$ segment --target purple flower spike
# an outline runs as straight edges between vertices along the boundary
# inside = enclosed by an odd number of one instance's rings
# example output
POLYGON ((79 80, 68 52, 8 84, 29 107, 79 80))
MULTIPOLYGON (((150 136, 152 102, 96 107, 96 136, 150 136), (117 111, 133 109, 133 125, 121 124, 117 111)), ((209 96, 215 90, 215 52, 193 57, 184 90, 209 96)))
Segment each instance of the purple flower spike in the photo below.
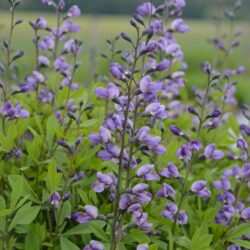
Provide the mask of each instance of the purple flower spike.
POLYGON ((96 219, 98 215, 98 210, 95 206, 89 205, 88 205, 84 206, 84 208, 85 212, 75 212, 71 217, 77 221, 79 222, 77 223, 84 224, 88 222, 96 219))
POLYGON ((164 168, 160 170, 160 175, 167 178, 178 178, 179 176, 179 172, 176 166, 172 163, 168 163, 167 168, 164 168))
POLYGON ((136 250, 148 250, 148 244, 141 244, 137 245, 137 246, 136 250))
POLYGON ((177 157, 182 160, 190 160, 192 156, 192 154, 188 147, 185 145, 181 145, 181 146, 178 150, 176 154, 177 157))
POLYGON ((202 197, 209 197, 211 196, 211 192, 206 188, 206 182, 202 180, 200 181, 196 181, 192 184, 191 189, 191 191, 197 195, 197 196, 202 197))
POLYGON ((241 218, 245 219, 246 220, 250 221, 250 207, 246 208, 241 212, 241 218))
POLYGON ((117 63, 114 62, 110 64, 110 72, 115 79, 120 80, 125 79, 125 69, 118 63, 117 63))
POLYGON ((165 198, 169 197, 173 198, 175 195, 175 191, 169 184, 163 183, 162 189, 157 193, 157 196, 160 197, 165 198))
POLYGON ((196 140, 191 140, 193 141, 189 141, 187 147, 190 149, 188 150, 195 151, 200 151, 202 147, 202 145, 200 141, 196 140))
POLYGON ((224 205, 216 216, 215 221, 217 222, 215 223, 221 224, 227 226, 229 226, 231 222, 233 216, 235 212, 235 210, 233 206, 231 205, 224 205))
POLYGON ((141 5, 139 6, 138 7, 136 11, 139 15, 143 16, 152 15, 154 14, 156 10, 155 6, 151 3, 150 2, 146 2, 141 5))
POLYGON ((215 144, 209 144, 205 149, 205 150, 204 154, 207 159, 218 160, 223 158, 224 157, 224 153, 223 152, 219 150, 215 150, 215 144))
POLYGON ((171 23, 170 29, 171 27, 171 30, 181 33, 184 33, 189 31, 190 29, 190 27, 188 25, 184 24, 184 23, 183 19, 180 18, 175 20, 171 23))
POLYGON ((89 244, 84 247, 83 250, 104 250, 104 248, 103 244, 98 241, 94 240, 91 240, 89 244))
POLYGON ((77 5, 73 5, 69 10, 68 12, 68 16, 72 17, 76 16, 80 16, 81 15, 81 11, 77 5))

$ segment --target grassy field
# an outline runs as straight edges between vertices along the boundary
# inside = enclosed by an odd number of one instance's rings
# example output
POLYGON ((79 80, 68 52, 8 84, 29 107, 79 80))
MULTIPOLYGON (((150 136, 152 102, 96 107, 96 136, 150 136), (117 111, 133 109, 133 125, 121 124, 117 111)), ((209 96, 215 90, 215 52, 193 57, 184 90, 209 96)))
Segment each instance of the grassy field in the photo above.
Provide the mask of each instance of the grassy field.
MULTIPOLYGON (((81 55, 83 63, 81 71, 78 77, 83 82, 90 81, 92 75, 95 71, 102 72, 107 66, 99 55, 103 52, 107 51, 105 40, 118 34, 122 31, 128 32, 132 31, 129 25, 129 18, 117 16, 86 16, 76 20, 81 25, 82 29, 78 36, 84 43, 84 53, 81 55), (90 55, 96 55, 95 64, 97 68, 93 68, 93 56, 90 55)), ((207 43, 207 39, 213 37, 215 33, 215 28, 209 21, 199 21, 187 20, 191 27, 190 34, 179 35, 178 39, 183 48, 185 54, 185 58, 189 66, 187 74, 188 87, 199 84, 203 84, 204 77, 200 71, 200 62, 207 60, 212 61, 216 56, 211 46, 207 43)), ((250 58, 249 60, 250 45, 249 40, 250 36, 249 23, 237 23, 237 27, 239 27, 243 34, 241 38, 241 47, 234 52, 231 57, 229 63, 231 68, 241 65, 245 65, 247 71, 244 76, 239 77, 238 94, 238 99, 242 102, 246 102, 250 103, 249 89, 250 83, 250 58)), ((14 47, 25 51, 26 55, 23 59, 22 66, 23 72, 29 72, 32 68, 34 64, 34 49, 31 40, 32 34, 32 30, 28 23, 29 20, 34 20, 36 16, 42 15, 39 13, 27 13, 19 12, 16 17, 25 19, 24 23, 16 29, 14 37, 14 47)), ((7 35, 8 21, 8 13, 4 12, 0 12, 0 24, 1 22, 0 37, 2 38, 7 35)), ((50 25, 54 24, 54 15, 50 14, 45 14, 50 25)))

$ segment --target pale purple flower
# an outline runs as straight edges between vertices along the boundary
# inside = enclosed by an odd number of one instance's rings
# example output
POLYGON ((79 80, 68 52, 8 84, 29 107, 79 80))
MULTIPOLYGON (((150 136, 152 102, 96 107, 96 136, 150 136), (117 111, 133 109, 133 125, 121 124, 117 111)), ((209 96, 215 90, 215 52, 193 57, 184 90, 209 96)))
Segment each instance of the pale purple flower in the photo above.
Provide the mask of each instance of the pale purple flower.
POLYGON ((202 145, 200 141, 196 140, 191 140, 193 141, 189 141, 187 145, 187 147, 190 149, 188 150, 195 151, 200 151, 202 147, 202 145))
POLYGON ((54 48, 55 44, 54 39, 52 37, 48 36, 44 37, 39 43, 38 46, 40 50, 52 50, 54 48))
POLYGON ((98 97, 102 99, 110 99, 110 100, 114 99, 114 98, 119 96, 119 89, 115 84, 110 82, 110 83, 107 84, 108 88, 106 88, 100 87, 96 88, 95 92, 98 97))
POLYGON ((68 16, 72 17, 76 16, 80 16, 81 15, 81 11, 77 5, 73 5, 69 10, 68 12, 68 16))
POLYGON ((172 163, 168 163, 167 167, 160 170, 159 172, 161 176, 168 178, 178 178, 179 176, 179 172, 176 166, 172 163))
POLYGON ((62 28, 63 32, 68 33, 68 32, 72 33, 76 32, 80 30, 80 26, 78 25, 73 24, 73 21, 70 19, 69 19, 63 24, 62 28))
POLYGON ((156 9, 154 5, 150 2, 146 2, 142 4, 143 5, 138 6, 136 11, 139 15, 143 16, 152 15, 155 13, 156 9))
POLYGON ((164 60, 159 63, 155 65, 155 68, 154 66, 155 71, 163 71, 169 68, 171 64, 171 61, 166 59, 164 60))
POLYGON ((137 246, 136 250, 148 250, 148 244, 141 244, 137 245, 137 246))
POLYGON ((4 104, 1 108, 1 113, 2 115, 7 117, 11 119, 16 118, 25 118, 29 117, 29 113, 28 111, 23 109, 22 105, 18 104, 17 103, 14 107, 10 101, 8 101, 4 103, 4 104))
POLYGON ((171 23, 170 27, 171 29, 172 30, 180 33, 184 33, 189 31, 190 29, 190 27, 188 25, 184 24, 184 23, 183 19, 179 18, 175 20, 171 23))
POLYGON ((75 175, 72 177, 71 182, 74 183, 81 180, 81 178, 82 180, 84 176, 84 172, 82 171, 79 172, 75 175))
POLYGON ((98 215, 98 210, 95 206, 89 205, 85 205, 84 208, 85 212, 77 212, 73 213, 71 217, 75 220, 79 222, 77 223, 84 224, 88 222, 96 219, 98 215))
POLYGON ((125 75, 125 69, 118 63, 114 62, 110 64, 110 72, 115 79, 120 80, 124 79, 125 75))
POLYGON ((158 119, 166 119, 168 117, 168 113, 165 108, 165 106, 160 104, 160 103, 157 102, 149 104, 146 108, 145 111, 145 112, 150 114, 151 115, 155 118, 158 119))
POLYGON ((162 210, 162 215, 166 218, 172 221, 174 221, 175 217, 175 213, 176 214, 178 209, 176 205, 177 204, 168 204, 165 206, 165 210, 163 212, 162 210))
POLYGON ((111 134, 109 130, 103 127, 101 127, 98 134, 96 133, 90 134, 89 137, 90 142, 91 140, 92 145, 100 144, 104 144, 108 142, 111 138, 111 134))
POLYGON ((218 160, 223 158, 224 157, 224 153, 223 152, 219 150, 215 150, 215 144, 209 144, 205 149, 205 150, 204 154, 207 159, 218 160))
POLYGON ((170 184, 163 183, 162 188, 157 194, 158 197, 166 198, 168 197, 172 197, 172 199, 175 195, 175 191, 172 186, 168 185, 170 184))
POLYGON ((53 94, 49 91, 46 89, 41 89, 38 94, 38 101, 42 103, 46 103, 51 102, 53 98, 53 94))
POLYGON ((87 245, 82 249, 85 250, 104 250, 104 248, 103 244, 98 241, 94 240, 91 240, 88 245, 87 245))
POLYGON ((246 150, 247 148, 247 142, 243 139, 238 139, 237 142, 237 146, 239 149, 246 150))
POLYGON ((224 204, 232 204, 234 203, 236 199, 234 195, 234 193, 233 195, 230 191, 226 191, 222 193, 217 196, 217 200, 220 202, 224 204))
POLYGON ((71 39, 67 41, 64 45, 63 51, 68 53, 79 54, 81 52, 82 48, 78 42, 76 41, 78 40, 72 39, 71 39))
POLYGON ((38 59, 38 63, 40 67, 46 67, 50 65, 50 62, 48 58, 44 56, 39 56, 38 59))
POLYGON ((102 192, 107 188, 111 187, 113 184, 113 186, 117 184, 117 179, 113 173, 110 173, 104 174, 101 172, 97 172, 97 179, 99 180, 92 184, 92 186, 93 190, 98 193, 102 192))
POLYGON ((196 181, 193 183, 191 187, 191 191, 197 195, 197 196, 202 197, 209 197, 211 196, 211 192, 206 187, 206 182, 202 180, 198 181, 196 181))
POLYGON ((61 200, 61 198, 60 194, 56 191, 48 198, 48 202, 53 206, 56 208, 57 208, 61 200))
POLYGON ((139 168, 137 172, 137 176, 142 177, 146 180, 151 181, 155 180, 159 180, 160 179, 158 175, 156 174, 158 173, 152 172, 152 170, 154 167, 154 165, 146 164, 139 168))
POLYGON ((175 135, 180 136, 184 135, 183 131, 181 129, 174 125, 170 125, 170 127, 169 127, 171 132, 175 135))
POLYGON ((184 160, 190 160, 192 156, 192 154, 188 147, 185 145, 181 145, 179 149, 177 151, 176 155, 179 159, 184 160))
POLYGON ((44 17, 39 17, 36 21, 35 25, 37 29, 45 29, 47 26, 47 22, 44 17))
POLYGON ((233 244, 229 246, 228 246, 227 250, 241 250, 242 249, 239 245, 233 244))
POLYGON ((246 220, 250 221, 250 207, 248 207, 244 209, 241 213, 241 218, 245 219, 246 220))
POLYGON ((227 226, 229 226, 231 222, 233 216, 235 212, 235 210, 233 206, 231 205, 224 205, 216 216, 215 219, 216 223, 221 224, 227 226))

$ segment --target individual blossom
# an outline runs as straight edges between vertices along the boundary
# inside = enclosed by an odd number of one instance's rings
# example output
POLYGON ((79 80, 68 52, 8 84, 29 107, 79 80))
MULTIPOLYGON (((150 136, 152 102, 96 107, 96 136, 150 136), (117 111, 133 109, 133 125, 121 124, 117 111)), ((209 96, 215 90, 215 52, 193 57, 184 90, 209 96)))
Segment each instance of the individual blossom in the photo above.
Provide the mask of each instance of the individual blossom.
POLYGON ((139 15, 144 16, 148 16, 153 15, 156 11, 156 9, 154 5, 150 2, 146 2, 141 5, 139 6, 138 7, 136 11, 139 15))
POLYGON ((157 194, 158 197, 165 198, 171 197, 172 199, 175 195, 175 191, 172 186, 168 185, 170 184, 163 183, 162 188, 157 194))
POLYGON ((137 246, 136 250, 148 250, 148 244, 141 244, 137 245, 137 246))
POLYGON ((184 33, 189 31, 190 29, 190 27, 188 25, 184 24, 184 23, 183 19, 179 18, 177 19, 176 19, 171 23, 170 27, 172 31, 175 31, 180 33, 184 33))
POLYGON ((54 48, 55 44, 54 40, 53 38, 49 36, 45 36, 39 43, 38 46, 40 50, 52 50, 54 48))
POLYGON ((237 147, 242 150, 246 150, 248 146, 246 141, 243 139, 238 139, 237 142, 237 147))
POLYGON ((115 79, 120 80, 124 79, 125 77, 125 69, 118 63, 113 62, 113 63, 110 64, 110 72, 115 79))
POLYGON ((227 226, 229 226, 234 215, 235 211, 234 207, 231 205, 224 205, 216 216, 215 221, 217 222, 215 223, 221 224, 227 226))
POLYGON ((70 18, 71 17, 80 16, 81 15, 81 11, 77 5, 73 5, 73 7, 72 5, 67 14, 70 18))
POLYGON ((190 149, 188 150, 195 151, 200 151, 202 147, 202 145, 200 141, 196 140, 191 140, 193 141, 189 141, 187 145, 187 147, 190 149))
POLYGON ((4 103, 0 111, 2 115, 9 118, 9 119, 20 118, 25 118, 29 117, 29 112, 26 110, 24 110, 21 104, 16 104, 15 106, 9 101, 8 101, 4 103))
POLYGON ((228 246, 227 250, 241 250, 242 249, 239 245, 233 244, 229 246, 228 246))
POLYGON ((96 219, 98 215, 98 210, 95 206, 89 205, 85 205, 84 208, 85 212, 76 212, 71 215, 71 218, 77 221, 78 223, 83 224, 84 224, 91 221, 96 219))
POLYGON ((191 191, 195 194, 200 197, 210 197, 211 195, 210 189, 209 191, 207 187, 206 189, 206 182, 202 180, 198 181, 196 181, 192 184, 191 189, 191 191))
POLYGON ((104 248, 103 244, 98 241, 94 240, 91 240, 88 245, 87 245, 82 249, 85 250, 104 250, 104 248))
POLYGON ((44 56, 39 56, 38 59, 38 63, 40 67, 48 67, 50 64, 50 62, 48 58, 44 56))
POLYGON ((160 119, 166 119, 168 117, 168 113, 165 108, 165 106, 160 104, 161 103, 155 102, 157 103, 152 103, 147 106, 145 110, 145 112, 150 114, 153 118, 160 119))
POLYGON ((80 30, 80 26, 73 23, 74 22, 70 19, 69 19, 63 24, 62 29, 63 33, 74 33, 79 31, 80 30))
POLYGON ((160 179, 156 172, 152 172, 152 170, 154 167, 154 165, 146 164, 148 165, 145 165, 139 168, 137 172, 137 176, 139 177, 143 177, 145 180, 150 181, 158 180, 160 179))
POLYGON ((170 162, 171 163, 168 163, 167 167, 160 170, 159 173, 162 176, 168 178, 178 178, 179 176, 179 172, 177 168, 174 164, 170 162))
POLYGON ((205 149, 205 150, 204 154, 207 159, 218 160, 223 158, 224 157, 224 153, 220 150, 215 150, 215 144, 209 144, 205 149))
POLYGON ((190 160, 192 156, 192 154, 188 147, 185 145, 181 145, 179 149, 177 151, 176 156, 181 160, 190 160))
POLYGON ((81 51, 82 50, 81 43, 79 42, 75 39, 71 39, 67 41, 64 45, 63 52, 66 53, 79 54, 81 51))
POLYGON ((98 97, 102 99, 107 99, 111 100, 115 98, 115 97, 119 97, 119 88, 113 83, 108 83, 107 86, 107 88, 100 87, 96 88, 95 92, 98 97))
POLYGON ((178 209, 176 204, 167 204, 164 211, 162 213, 163 216, 168 219, 172 221, 175 221, 176 219, 177 224, 182 225, 183 225, 187 224, 188 220, 188 216, 187 216, 186 212, 181 210, 178 214, 178 218, 176 218, 178 209))
POLYGON ((48 198, 48 202, 53 206, 56 208, 57 208, 61 200, 61 198, 60 194, 56 191, 48 198))
POLYGON ((72 177, 71 182, 72 183, 74 183, 83 179, 84 175, 84 173, 85 172, 81 171, 79 172, 72 177))
POLYGON ((250 221, 250 207, 245 208, 244 210, 242 210, 241 214, 241 218, 245 220, 250 221))
POLYGON ((102 192, 106 189, 116 185, 117 183, 117 179, 113 173, 110 173, 104 174, 101 172, 97 172, 97 179, 99 180, 92 184, 92 186, 93 190, 98 193, 102 192))
POLYGON ((49 91, 46 89, 41 89, 38 94, 38 101, 42 103, 46 103, 51 102, 53 98, 53 94, 49 91))
POLYGON ((110 141, 111 139, 111 134, 109 130, 104 127, 102 127, 99 129, 99 133, 93 133, 89 135, 89 140, 91 141, 92 145, 100 144, 104 144, 110 141))

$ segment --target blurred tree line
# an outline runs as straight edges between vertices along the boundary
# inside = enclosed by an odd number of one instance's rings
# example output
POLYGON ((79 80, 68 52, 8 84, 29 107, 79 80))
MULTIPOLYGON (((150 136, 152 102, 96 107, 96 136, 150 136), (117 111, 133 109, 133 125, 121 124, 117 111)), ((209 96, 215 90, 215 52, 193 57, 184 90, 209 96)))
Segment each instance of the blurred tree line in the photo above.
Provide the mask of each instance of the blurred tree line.
MULTIPOLYGON (((64 0, 69 4, 75 4, 79 5, 84 13, 99 14, 132 14, 138 5, 139 4, 147 0, 64 0)), ((204 18, 211 17, 218 11, 218 7, 220 3, 231 6, 238 0, 187 0, 187 6, 184 12, 184 16, 190 18, 204 18)), ((24 10, 35 11, 44 11, 50 8, 44 8, 41 3, 41 0, 21 0, 22 4, 20 8, 24 10)), ((240 18, 245 19, 250 19, 249 11, 250 11, 250 0, 242 0, 243 6, 239 13, 240 18)), ((0 0, 0 9, 4 9, 8 8, 8 0, 0 0)), ((154 2, 163 2, 163 0, 154 0, 154 2)))

